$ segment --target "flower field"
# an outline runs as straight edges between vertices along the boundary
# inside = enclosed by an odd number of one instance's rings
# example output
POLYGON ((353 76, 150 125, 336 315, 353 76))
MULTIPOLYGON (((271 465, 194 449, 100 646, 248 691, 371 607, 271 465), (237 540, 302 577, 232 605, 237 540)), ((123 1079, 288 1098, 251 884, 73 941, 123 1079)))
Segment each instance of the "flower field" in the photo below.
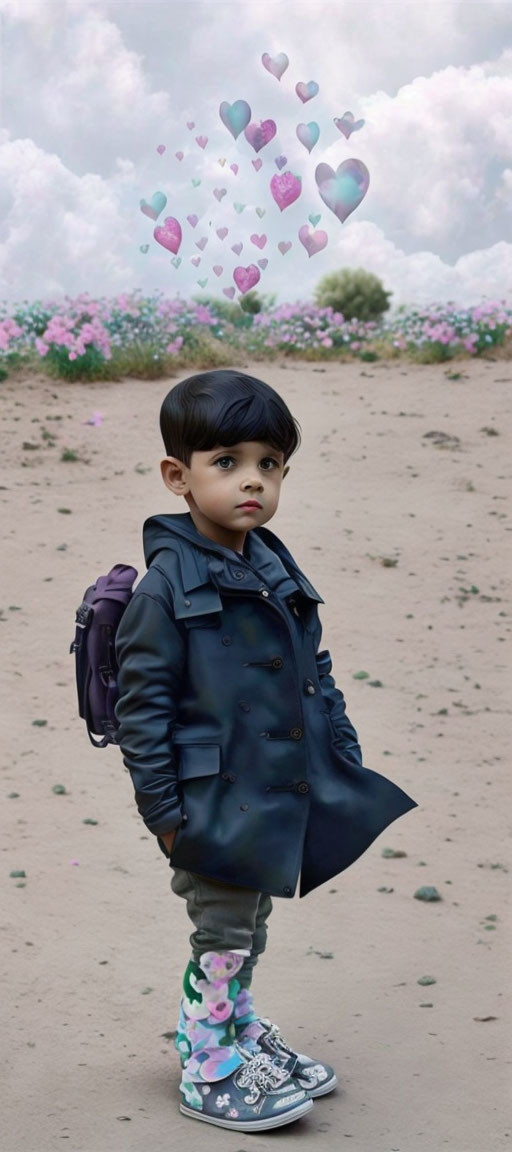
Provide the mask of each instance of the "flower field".
POLYGON ((379 322, 344 318, 343 313, 302 302, 283 304, 252 314, 236 304, 210 298, 205 302, 166 297, 160 293, 145 297, 139 291, 96 300, 85 293, 73 298, 0 305, 0 378, 17 368, 47 371, 49 375, 66 379, 118 379, 123 376, 157 378, 184 368, 218 367, 233 363, 234 353, 262 360, 283 356, 314 360, 363 360, 405 358, 422 364, 476 356, 499 347, 507 358, 512 354, 512 307, 505 302, 490 301, 466 308, 448 304, 399 309, 379 322))

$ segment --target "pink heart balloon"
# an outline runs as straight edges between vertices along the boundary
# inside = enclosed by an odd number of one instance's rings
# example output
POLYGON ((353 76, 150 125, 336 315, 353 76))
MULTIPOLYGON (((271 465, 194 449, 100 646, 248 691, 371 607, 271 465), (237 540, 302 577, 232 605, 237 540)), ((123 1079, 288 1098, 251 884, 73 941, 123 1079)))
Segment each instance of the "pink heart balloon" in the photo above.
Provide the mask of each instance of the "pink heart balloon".
POLYGON ((223 271, 223 267, 219 265, 215 265, 214 267, 213 265, 213 270, 216 275, 219 276, 221 275, 223 271))
POLYGON ((238 164, 234 163, 230 165, 230 169, 233 171, 235 175, 238 173, 239 168, 238 164))
POLYGON ((260 279, 260 272, 256 265, 252 264, 246 267, 237 266, 233 273, 233 278, 242 296, 253 287, 260 279))
POLYGON ((262 270, 265 270, 268 264, 268 259, 264 258, 257 261, 257 262, 259 266, 262 270))
POLYGON ((341 163, 335 172, 330 166, 324 163, 318 165, 315 171, 315 178, 321 198, 339 219, 343 223, 364 197, 369 185, 369 173, 362 161, 352 158, 341 163))
POLYGON ((191 227, 195 228, 198 222, 198 216, 194 214, 192 214, 187 216, 187 221, 190 223, 191 227))
POLYGON ((285 255, 291 247, 291 242, 286 242, 282 241, 278 243, 278 247, 280 251, 283 255, 285 255))
POLYGON ((277 130, 275 122, 271 119, 258 122, 253 122, 246 127, 244 131, 245 137, 256 152, 259 152, 275 135, 277 130))
POLYGON ((300 82, 297 84, 295 89, 297 94, 303 103, 307 102, 317 94, 319 90, 318 84, 314 81, 307 82, 309 83, 300 82))
POLYGON ((250 161, 257 172, 261 169, 263 162, 260 158, 259 158, 255 160, 250 161))
POLYGON ((162 144, 161 144, 157 146, 157 152, 161 155, 165 152, 166 148, 166 146, 162 144))
POLYGON ((328 236, 326 232, 322 230, 311 232, 309 225, 303 225, 300 229, 298 234, 301 242, 306 249, 310 257, 323 249, 327 244, 328 240, 328 236))
POLYGON ((287 160, 286 156, 282 155, 278 156, 280 157, 275 158, 275 163, 279 170, 283 170, 281 169, 286 165, 287 161, 287 160))
POLYGON ((203 135, 199 135, 201 136, 196 137, 196 141, 199 146, 203 149, 205 148, 209 138, 203 135))
POLYGON ((219 202, 220 202, 225 195, 226 195, 227 191, 225 188, 217 188, 215 189, 214 190, 214 195, 219 202))
POLYGON ((241 252, 243 248, 243 243, 241 242, 237 242, 236 244, 232 246, 232 251, 234 251, 236 255, 240 255, 241 252))
POLYGON ((191 130, 195 127, 195 123, 193 122, 187 122, 187 127, 190 131, 191 130))
POLYGON ((182 231, 178 220, 172 217, 167 217, 164 221, 163 225, 157 225, 153 231, 153 235, 156 241, 162 246, 176 255, 180 247, 182 239, 182 231))
POLYGON ((230 299, 232 300, 235 294, 235 289, 232 287, 227 287, 222 290, 224 295, 230 299))
POLYGON ((274 175, 270 182, 270 187, 271 193, 281 212, 296 200, 300 196, 302 188, 301 178, 290 172, 286 172, 281 175, 274 175))
POLYGON ((195 267, 199 266, 199 265, 201 261, 201 257, 197 256, 195 256, 191 258, 191 262, 195 267))
POLYGON ((257 246, 261 250, 264 248, 267 242, 267 238, 265 234, 258 236, 257 234, 253 234, 250 238, 251 242, 257 246))
POLYGON ((289 66, 289 59, 285 53, 279 53, 276 57, 272 58, 268 53, 264 53, 261 58, 264 67, 276 78, 280 81, 281 77, 289 66))
POLYGON ((218 237, 222 240, 225 238, 228 233, 228 228, 226 227, 222 227, 216 230, 217 234, 218 237))
POLYGON ((202 251, 203 251, 208 242, 208 238, 206 237, 202 237, 199 241, 195 242, 197 247, 202 251))
POLYGON ((185 154, 181 151, 179 151, 175 153, 176 158, 180 161, 183 159, 184 155, 185 154))
POLYGON ((361 130, 365 123, 364 119, 355 120, 353 115, 350 111, 346 111, 341 118, 334 118, 334 122, 339 131, 342 132, 346 139, 348 139, 353 131, 361 130))

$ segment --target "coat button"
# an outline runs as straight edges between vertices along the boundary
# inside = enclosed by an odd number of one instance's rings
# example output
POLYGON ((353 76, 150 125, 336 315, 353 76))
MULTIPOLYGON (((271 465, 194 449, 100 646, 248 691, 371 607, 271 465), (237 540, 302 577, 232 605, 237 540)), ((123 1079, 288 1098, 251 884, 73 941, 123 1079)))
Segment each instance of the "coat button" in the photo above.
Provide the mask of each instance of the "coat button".
POLYGON ((186 607, 189 607, 191 605, 191 601, 189 599, 185 599, 184 603, 186 607))
POLYGON ((295 727, 297 728, 292 728, 290 731, 290 736, 294 739, 298 740, 302 738, 303 734, 303 732, 301 728, 295 727))
POLYGON ((291 893, 291 888, 287 886, 283 888, 283 891, 285 895, 290 895, 291 893))
POLYGON ((242 811, 246 811, 249 809, 249 805, 247 804, 243 804, 239 806, 242 811))
POLYGON ((308 685, 307 689, 307 693, 311 695, 316 693, 314 692, 316 691, 313 685, 308 685))
POLYGON ((227 646, 232 644, 232 638, 229 636, 223 636, 222 639, 222 644, 227 646))
POLYGON ((239 707, 245 712, 247 712, 251 710, 251 705, 245 700, 241 700, 237 703, 239 703, 239 707))
POLYGON ((261 592, 262 596, 267 597, 269 596, 269 591, 264 588, 263 588, 259 590, 261 592))
POLYGON ((305 781, 300 781, 297 785, 297 791, 300 793, 305 794, 309 792, 310 788, 309 784, 305 781))
POLYGON ((273 658, 271 663, 273 668, 281 668, 283 665, 283 659, 278 656, 273 658))

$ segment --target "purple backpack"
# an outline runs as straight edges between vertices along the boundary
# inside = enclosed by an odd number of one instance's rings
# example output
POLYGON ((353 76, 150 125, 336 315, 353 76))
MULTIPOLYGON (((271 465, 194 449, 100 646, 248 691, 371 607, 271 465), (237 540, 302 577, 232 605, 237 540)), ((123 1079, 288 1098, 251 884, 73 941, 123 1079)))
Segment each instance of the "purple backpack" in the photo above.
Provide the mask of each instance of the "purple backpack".
POLYGON ((70 653, 75 653, 75 667, 79 714, 85 721, 91 743, 96 747, 106 747, 109 743, 116 744, 119 725, 114 710, 118 698, 117 677, 118 669, 115 652, 115 639, 118 626, 124 611, 133 594, 133 583, 138 574, 135 568, 122 564, 115 564, 106 576, 100 576, 95 583, 86 590, 83 600, 76 613, 76 635, 70 647, 70 653), (102 736, 101 740, 94 740, 92 733, 102 736))

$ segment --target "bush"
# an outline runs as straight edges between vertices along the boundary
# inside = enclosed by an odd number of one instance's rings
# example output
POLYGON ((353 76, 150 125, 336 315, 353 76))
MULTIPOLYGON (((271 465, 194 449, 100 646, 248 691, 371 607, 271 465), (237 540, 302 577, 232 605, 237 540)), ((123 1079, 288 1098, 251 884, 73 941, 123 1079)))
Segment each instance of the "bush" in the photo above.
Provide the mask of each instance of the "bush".
POLYGON ((314 294, 316 304, 321 308, 330 307, 336 312, 342 313, 345 320, 358 319, 364 321, 378 320, 390 306, 389 299, 393 293, 385 291, 379 278, 363 269, 344 269, 326 275, 319 281, 314 294))

